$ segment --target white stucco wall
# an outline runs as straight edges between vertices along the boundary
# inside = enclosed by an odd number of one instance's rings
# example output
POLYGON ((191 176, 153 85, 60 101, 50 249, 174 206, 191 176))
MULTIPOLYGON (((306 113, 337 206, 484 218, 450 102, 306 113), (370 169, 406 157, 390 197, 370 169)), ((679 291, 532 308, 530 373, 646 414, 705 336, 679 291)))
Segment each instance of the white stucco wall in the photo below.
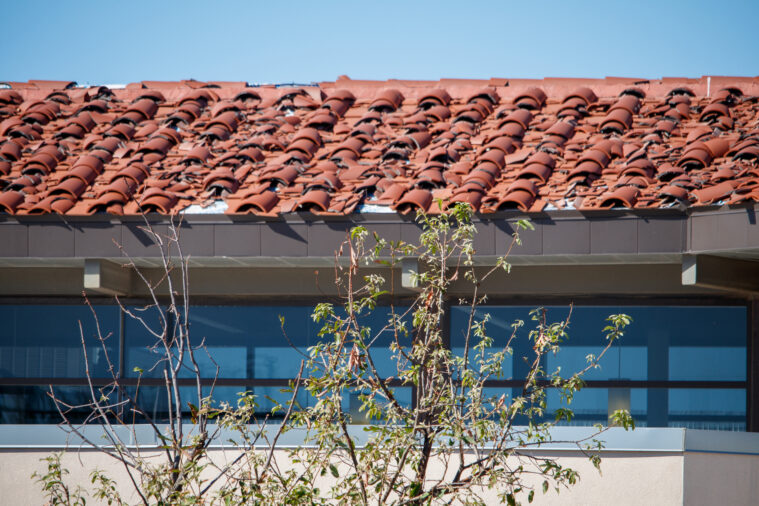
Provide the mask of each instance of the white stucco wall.
MULTIPOLYGON (((561 464, 571 466, 580 472, 580 482, 570 489, 564 489, 558 494, 552 491, 544 497, 538 490, 534 504, 541 505, 635 505, 646 504, 669 505, 683 504, 683 455, 674 453, 658 453, 604 452, 601 476, 591 465, 586 458, 575 452, 554 453, 561 458, 561 464)), ((40 462, 50 451, 40 450, 7 450, 0 450, 0 504, 45 504, 39 485, 29 478, 34 471, 44 471, 46 463, 40 462)), ((105 469, 120 484, 123 491, 129 496, 129 483, 123 469, 111 459, 97 452, 85 450, 65 452, 62 463, 69 470, 68 481, 86 487, 90 485, 89 474, 93 468, 105 469)), ((214 450, 214 458, 221 461, 235 457, 235 453, 214 450)), ((492 491, 486 495, 496 504, 497 491, 492 491)), ((534 483, 540 491, 542 479, 534 483)), ((285 454, 278 450, 278 457, 283 458, 285 454)), ((92 500, 88 500, 88 504, 97 504, 92 500)))
MULTIPOLYGON (((719 504, 734 506, 755 506, 759 504, 759 455, 690 451, 604 451, 602 455, 602 474, 598 473, 584 456, 574 451, 560 451, 540 454, 559 458, 561 464, 575 469, 581 474, 578 484, 557 494, 551 489, 546 496, 537 491, 534 504, 543 505, 623 506, 628 505, 681 505, 694 506, 719 504)), ((44 472, 46 464, 39 460, 52 453, 52 449, 25 449, 1 448, 0 453, 0 505, 36 505, 45 503, 40 486, 30 477, 34 471, 44 472)), ((135 499, 123 468, 112 459, 98 452, 90 450, 67 450, 61 462, 68 469, 67 482, 88 488, 90 484, 89 473, 96 468, 104 470, 119 483, 124 496, 135 499)), ((234 459, 238 452, 213 449, 210 454, 218 464, 234 459)), ((286 450, 277 450, 275 454, 279 463, 286 465, 286 450)), ((497 491, 491 491, 486 495, 496 504, 497 491)), ((542 480, 535 480, 536 487, 539 491, 542 480)), ((98 504, 90 498, 88 504, 98 504)))
POLYGON ((583 456, 577 455, 570 456, 565 454, 561 458, 561 463, 579 470, 581 477, 580 482, 574 487, 544 496, 537 493, 534 504, 555 506, 572 505, 598 506, 657 505, 665 506, 683 504, 682 472, 684 455, 675 453, 625 452, 605 452, 602 456, 601 475, 583 456))
POLYGON ((684 504, 691 506, 733 505, 738 506, 754 506, 759 505, 759 457, 752 455, 743 455, 711 453, 689 452, 685 456, 684 471, 684 504))

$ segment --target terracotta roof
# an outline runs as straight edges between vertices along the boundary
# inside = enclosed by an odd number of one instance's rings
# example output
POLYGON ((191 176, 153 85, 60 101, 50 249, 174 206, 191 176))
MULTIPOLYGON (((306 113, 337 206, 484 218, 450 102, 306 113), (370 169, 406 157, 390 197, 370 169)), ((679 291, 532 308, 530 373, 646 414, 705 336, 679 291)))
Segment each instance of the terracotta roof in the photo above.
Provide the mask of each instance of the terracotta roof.
POLYGON ((268 216, 297 212, 331 215, 361 212, 413 212, 418 207, 435 213, 438 198, 445 206, 462 200, 484 213, 513 208, 528 212, 556 209, 656 208, 734 204, 759 200, 759 78, 714 77, 695 79, 669 78, 653 81, 621 78, 517 80, 359 81, 341 77, 336 81, 307 85, 250 86, 241 82, 139 82, 120 87, 80 87, 66 81, 29 81, 0 91, 0 212, 14 214, 118 214, 194 212, 253 213, 268 216))

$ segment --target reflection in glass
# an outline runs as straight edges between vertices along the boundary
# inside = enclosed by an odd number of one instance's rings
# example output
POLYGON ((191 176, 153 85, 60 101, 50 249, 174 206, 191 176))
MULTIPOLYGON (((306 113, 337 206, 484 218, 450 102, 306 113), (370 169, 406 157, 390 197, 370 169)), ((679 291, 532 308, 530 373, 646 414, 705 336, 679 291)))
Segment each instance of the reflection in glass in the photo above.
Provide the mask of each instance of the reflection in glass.
MULTIPOLYGON (((585 380, 649 380, 742 381, 746 379, 746 307, 740 306, 575 306, 572 310, 568 332, 569 337, 557 355, 549 354, 544 365, 549 373, 561 367, 562 375, 566 376, 586 367, 588 354, 598 355, 606 344, 603 328, 607 325, 606 318, 611 314, 625 313, 633 317, 633 322, 625 331, 624 337, 607 352, 600 364, 600 368, 589 371, 585 376, 585 380)), ((514 353, 511 369, 505 371, 506 375, 512 374, 516 378, 523 378, 527 371, 522 358, 532 356, 527 333, 535 326, 529 315, 530 306, 481 306, 474 317, 481 320, 487 312, 492 319, 485 328, 496 344, 503 346, 512 331, 511 324, 520 319, 526 323, 517 332, 513 345, 514 353)), ((462 355, 470 308, 455 305, 451 312, 451 346, 455 354, 462 355)), ((546 307, 549 322, 563 321, 569 314, 569 307, 546 307)))
MULTIPOLYGON (((383 422, 375 419, 369 420, 366 411, 363 407, 363 401, 360 393, 352 392, 343 398, 341 404, 342 410, 350 415, 352 424, 365 424, 383 422)), ((412 400, 412 390, 409 386, 390 389, 400 405, 407 408, 411 406, 412 400)), ((389 402, 381 394, 377 394, 376 399, 379 405, 384 406, 389 402)), ((315 402, 312 396, 311 402, 315 402)))
MULTIPOLYGON (((256 411, 256 416, 261 422, 269 414, 276 404, 284 406, 291 400, 292 392, 285 386, 269 387, 217 386, 212 390, 210 386, 204 386, 202 392, 202 396, 211 396, 213 407, 220 408, 225 402, 233 409, 237 407, 242 394, 249 393, 255 395, 256 411)), ((134 397, 136 392, 136 401, 140 406, 150 417, 154 421, 162 423, 168 421, 169 400, 165 387, 147 387, 141 386, 137 392, 133 386, 128 389, 129 395, 134 397)), ((190 414, 188 403, 197 404, 197 393, 194 386, 179 387, 183 408, 183 418, 190 421, 190 414)), ((296 399, 299 406, 308 406, 309 398, 305 390, 300 390, 296 399)), ((280 419, 284 414, 285 410, 281 410, 268 418, 273 419, 280 419)))
MULTIPOLYGON (((0 386, 0 424, 57 424, 63 421, 52 399, 48 396, 49 386, 41 385, 37 386, 0 386)), ((59 400, 70 406, 80 406, 91 402, 90 389, 84 386, 54 386, 54 393, 59 400)), ((91 414, 91 410, 87 408, 79 408, 68 411, 67 416, 72 423, 80 423, 91 414)), ((106 392, 111 393, 110 387, 106 392)))
POLYGON ((718 346, 673 346, 669 348, 668 365, 669 372, 668 376, 670 380, 728 381, 742 381, 746 379, 746 351, 745 339, 743 343, 728 342, 718 346))
MULTIPOLYGON (((496 352, 503 350, 506 346, 514 330, 513 325, 517 320, 529 321, 529 309, 522 307, 484 307, 475 311, 471 321, 473 325, 484 320, 488 314, 490 318, 486 326, 486 335, 494 340, 489 351, 496 352)), ((462 306, 452 306, 451 311, 451 323, 450 342, 452 354, 457 357, 463 357, 469 339, 467 358, 470 365, 474 370, 478 370, 477 352, 474 348, 480 341, 469 327, 471 308, 462 306)), ((502 365, 502 379, 511 379, 515 376, 514 369, 514 356, 525 356, 529 353, 524 333, 519 331, 519 338, 512 341, 513 356, 506 356, 502 365)), ((521 361, 516 363, 521 365, 521 361)))
MULTIPOLYGON (((90 372, 93 377, 108 377, 108 368, 105 353, 97 336, 96 321, 89 306, 82 305, 40 305, 36 306, 0 305, 0 362, 0 377, 42 378, 63 378, 83 377, 85 373, 85 363, 81 339, 83 335, 87 348, 90 372), (80 335, 80 322, 83 330, 80 335)), ((119 365, 118 349, 119 309, 113 306, 94 306, 102 336, 108 336, 106 350, 115 368, 119 365)))
MULTIPOLYGON (((314 332, 310 315, 313 308, 305 306, 253 306, 249 307, 229 306, 193 306, 189 312, 189 329, 192 343, 197 349, 195 355, 202 377, 213 378, 218 373, 218 378, 292 378, 296 376, 302 356, 309 344, 309 336, 314 332), (285 319, 285 335, 280 324, 280 316, 285 319)), ((162 377, 162 364, 155 364, 162 357, 162 350, 153 347, 157 341, 138 320, 126 319, 125 330, 127 373, 135 377, 134 367, 142 368, 144 377, 162 377)), ((181 373, 181 377, 188 378, 194 376, 189 364, 181 373)), ((152 314, 153 321, 157 323, 158 315, 152 314)))
MULTIPOLYGON (((629 409, 638 427, 684 427, 698 429, 737 431, 746 431, 746 391, 742 389, 652 389, 630 388, 629 393, 629 409)), ((616 398, 619 389, 585 388, 576 394, 569 408, 574 411, 575 419, 568 425, 590 425, 596 423, 606 424, 607 412, 611 410, 610 402, 616 398)), ((549 389, 547 399, 548 416, 553 417, 556 409, 562 406, 558 390, 549 389)))
POLYGON ((668 426, 701 429, 741 431, 746 431, 746 391, 742 389, 668 389, 668 426))
MULTIPOLYGON (((313 345, 320 339, 330 339, 329 335, 319 339, 318 333, 323 324, 314 322, 312 316, 313 306, 193 306, 189 312, 191 341, 196 346, 204 345, 194 353, 202 376, 211 379, 218 373, 218 378, 238 378, 291 379, 297 376, 301 361, 306 359, 308 347, 313 345), (283 327, 279 317, 284 319, 283 327)), ((154 347, 156 339, 139 321, 127 318, 125 325, 126 357, 126 372, 132 377, 136 376, 135 366, 143 370, 143 377, 163 377, 163 364, 156 364, 162 356, 162 350, 154 347)), ((371 349, 372 357, 381 375, 393 375, 398 371, 387 346, 396 338, 390 330, 381 331, 387 325, 389 308, 379 306, 376 311, 359 319, 359 323, 370 327, 375 338, 371 349)), ((157 327, 159 315, 154 310, 145 317, 151 328, 157 327)), ((181 372, 180 377, 187 378, 194 377, 189 365, 181 372)))
MULTIPOLYGON (((572 311, 568 338, 558 355, 548 355, 542 364, 549 373, 559 367, 565 376, 586 366, 588 354, 598 354, 605 344, 603 330, 608 314, 627 313, 634 319, 621 341, 610 349, 598 368, 585 374, 585 381, 746 381, 746 307, 737 306, 575 306, 572 311)), ((282 386, 217 386, 214 398, 236 403, 238 393, 250 389, 256 393, 262 414, 274 405, 266 396, 284 402, 290 397, 280 392, 288 380, 295 377, 308 347, 331 336, 317 336, 322 325, 311 318, 313 306, 192 306, 190 313, 190 329, 194 345, 204 344, 205 350, 197 350, 196 358, 203 377, 223 379, 282 379, 282 386), (284 317, 284 334, 279 319, 284 317)), ((80 321, 88 347, 89 366, 93 377, 108 378, 107 362, 96 338, 95 319, 86 305, 0 305, 0 378, 84 378, 84 368, 79 329, 80 321)), ((606 423, 607 412, 617 400, 629 406, 639 426, 677 426, 708 429, 746 430, 746 388, 634 388, 646 385, 622 385, 613 389, 585 388, 574 400, 575 424, 606 423)), ((528 367, 522 358, 534 355, 527 333, 535 326, 529 315, 530 306, 481 306, 474 315, 477 320, 490 313, 487 333, 494 338, 494 350, 504 347, 517 319, 525 322, 512 345, 515 353, 503 364, 503 379, 523 379, 528 367)), ((47 386, 0 386, 0 423, 56 423, 60 421, 54 406, 46 396, 47 386)), ((161 352, 151 348, 157 341, 140 321, 124 317, 124 375, 136 378, 135 367, 143 369, 143 377, 162 378, 161 352)), ((378 307, 376 311, 360 318, 360 324, 370 326, 376 339, 370 351, 381 375, 394 376, 398 368, 388 346, 396 338, 391 331, 378 332, 387 324, 389 307, 378 307)), ((103 335, 111 334, 106 349, 114 365, 119 366, 119 309, 115 306, 94 306, 103 335)), ((470 308, 453 306, 450 313, 450 341, 453 354, 462 356, 470 308)), ((158 418, 166 414, 166 402, 158 394, 164 388, 142 385, 140 396, 158 418)), ((69 403, 81 403, 89 399, 86 387, 63 386, 55 388, 69 403)), ((160 331, 160 313, 153 309, 132 308, 153 331, 160 331)), ((567 306, 547 307, 549 321, 562 321, 570 313, 567 306)), ((342 408, 359 418, 360 399, 346 395, 342 408)), ((510 397, 519 393, 518 387, 487 390, 510 397)), ((549 390, 549 411, 558 408, 558 392, 549 390)), ((405 402, 411 403, 411 388, 396 389, 405 402)), ((302 406, 314 401, 303 391, 298 398, 302 406)), ((410 345, 409 336, 398 336, 402 346, 410 345)), ((179 377, 192 378, 192 372, 186 368, 179 377)), ((475 355, 473 340, 470 344, 470 361, 475 355)), ((399 314, 408 307, 396 307, 399 314)))
MULTIPOLYGON (((212 396, 212 406, 217 408, 226 403, 233 408, 237 407, 241 396, 246 392, 255 396, 256 410, 256 416, 260 422, 268 415, 268 420, 277 420, 283 417, 292 395, 290 388, 285 386, 259 387, 233 386, 217 386, 211 391, 211 387, 203 387, 203 396, 212 396), (284 407, 272 415, 271 411, 277 405, 284 407)), ((134 396, 137 391, 136 400, 143 410, 156 422, 165 422, 169 419, 168 412, 169 402, 165 387, 147 387, 141 386, 138 391, 133 387, 128 388, 129 395, 134 396)), ((342 402, 342 409, 354 418, 354 423, 366 423, 365 413, 359 410, 362 403, 357 395, 346 395, 342 402)), ((188 403, 196 404, 197 398, 195 387, 180 387, 183 407, 183 417, 189 421, 190 415, 188 403)), ((317 399, 309 395, 305 389, 300 388, 296 397, 296 410, 312 406, 316 403, 317 399)), ((393 390, 399 403, 403 406, 411 406, 411 387, 393 388, 393 390)))
MULTIPOLYGON (((568 406, 562 402, 559 390, 549 389, 547 397, 547 419, 553 419, 557 409, 561 407, 571 409, 575 415, 571 422, 562 421, 559 425, 587 426, 599 423, 604 425, 608 425, 608 417, 610 409, 609 400, 614 401, 618 392, 610 393, 609 389, 597 388, 585 388, 575 394, 573 400, 568 406)), ((647 389, 630 389, 626 393, 629 397, 624 399, 629 405, 629 410, 637 426, 646 426, 647 404, 647 389)))

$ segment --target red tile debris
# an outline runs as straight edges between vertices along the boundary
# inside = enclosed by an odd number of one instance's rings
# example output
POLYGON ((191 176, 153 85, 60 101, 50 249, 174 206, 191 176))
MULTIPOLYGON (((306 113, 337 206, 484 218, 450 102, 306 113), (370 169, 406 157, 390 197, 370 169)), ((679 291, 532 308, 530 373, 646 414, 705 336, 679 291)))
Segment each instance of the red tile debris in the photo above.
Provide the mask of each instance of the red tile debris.
POLYGON ((274 216, 285 213, 340 215, 362 212, 436 212, 456 202, 467 202, 483 214, 512 208, 526 212, 569 209, 652 208, 737 204, 759 201, 759 78, 732 77, 668 78, 653 81, 617 78, 595 79, 388 81, 355 81, 343 76, 336 81, 302 86, 249 85, 243 82, 139 82, 120 87, 81 87, 66 81, 28 81, 0 89, 0 213, 19 215, 55 213, 68 215, 174 213, 211 206, 229 213, 274 216))

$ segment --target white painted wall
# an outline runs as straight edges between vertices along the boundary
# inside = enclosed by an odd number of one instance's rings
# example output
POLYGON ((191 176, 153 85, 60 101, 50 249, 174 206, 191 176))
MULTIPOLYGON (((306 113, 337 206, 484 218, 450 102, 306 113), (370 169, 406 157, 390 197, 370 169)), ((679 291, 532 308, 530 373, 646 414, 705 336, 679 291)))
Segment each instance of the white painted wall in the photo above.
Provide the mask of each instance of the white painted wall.
MULTIPOLYGON (((560 457, 562 463, 580 471, 581 481, 571 489, 564 489, 558 494, 552 491, 544 497, 540 491, 536 492, 534 505, 585 505, 589 506, 660 505, 674 505, 683 504, 683 477, 684 457, 682 453, 604 452, 601 476, 584 457, 577 452, 563 452, 554 454, 560 457)), ((50 454, 48 450, 31 450, 5 449, 0 451, 0 504, 26 505, 45 504, 40 488, 30 477, 33 471, 45 471, 45 463, 38 460, 50 454)), ((129 483, 123 469, 112 460, 102 454, 89 450, 76 451, 70 450, 64 454, 63 463, 70 473, 68 477, 71 483, 78 483, 86 488, 90 483, 89 474, 93 468, 105 469, 120 485, 125 492, 129 490, 129 483)), ((234 458, 236 453, 212 450, 213 458, 219 462, 234 458)), ((735 467, 732 455, 722 456, 726 466, 735 467)), ((741 457, 752 461, 754 466, 759 466, 759 457, 741 457)), ((497 491, 490 491, 487 496, 496 504, 497 491)), ((745 504, 727 501, 712 504, 745 504)), ((278 450, 278 457, 284 460, 284 451, 278 450)), ((542 480, 535 483, 539 491, 542 480)), ((747 490, 741 498, 752 492, 747 490)), ((97 504, 92 500, 88 500, 88 504, 97 504)), ((702 465, 707 466, 708 457, 702 465)), ((526 505, 526 496, 522 499, 526 505)))
POLYGON ((759 456, 751 455, 688 452, 685 457, 684 470, 684 503, 688 506, 710 506, 715 505, 754 506, 759 505, 759 456))

